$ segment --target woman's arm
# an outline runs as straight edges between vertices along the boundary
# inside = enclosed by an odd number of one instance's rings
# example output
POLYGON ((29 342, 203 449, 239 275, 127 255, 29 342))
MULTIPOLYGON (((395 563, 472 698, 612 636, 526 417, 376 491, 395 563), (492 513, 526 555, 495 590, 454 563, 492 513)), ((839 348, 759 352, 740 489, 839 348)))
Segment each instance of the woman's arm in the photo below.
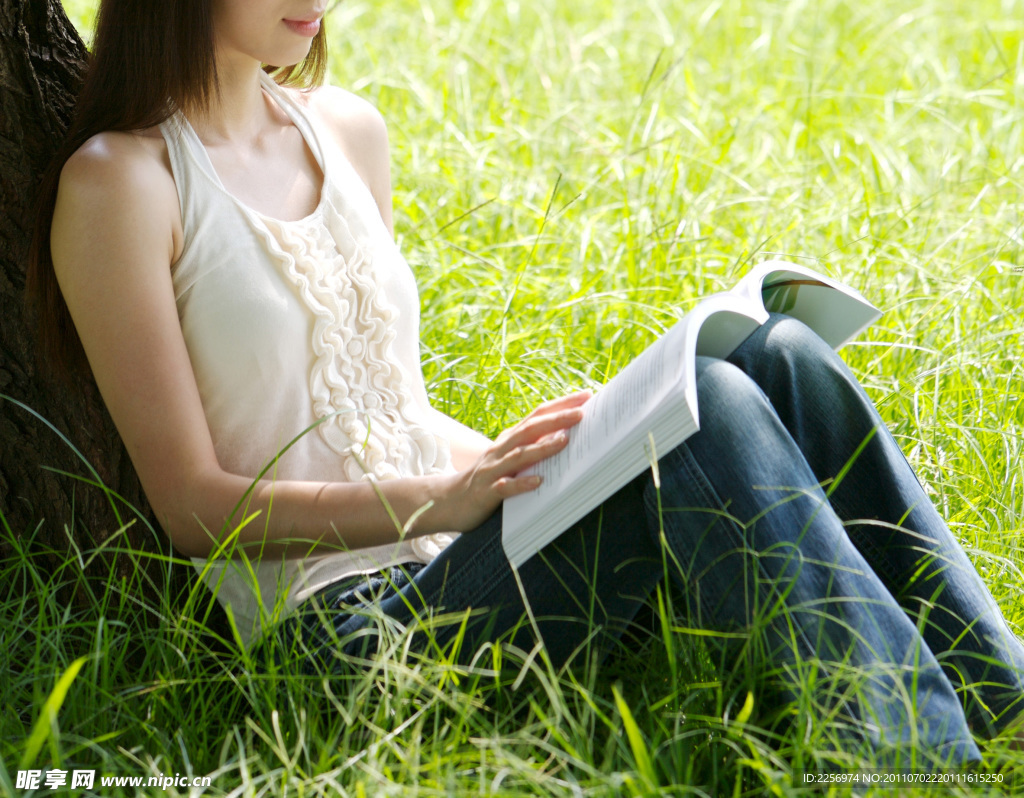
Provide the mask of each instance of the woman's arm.
MULTIPOLYGON (((100 391, 130 455, 151 505, 176 548, 185 555, 205 556, 215 549, 227 519, 251 486, 251 479, 225 472, 218 463, 179 324, 170 269, 181 250, 180 219, 176 192, 161 139, 117 133, 95 136, 69 160, 62 173, 50 241, 56 273, 100 391)), ((431 501, 434 506, 417 520, 413 534, 471 529, 492 513, 502 499, 536 487, 516 474, 565 445, 556 434, 578 421, 582 397, 567 397, 542 407, 491 445, 470 468, 454 475, 400 479, 380 483, 379 490, 402 523, 431 501)), ((261 512, 261 518, 241 529, 237 542, 268 553, 304 556, 319 543, 359 548, 396 541, 399 534, 373 486, 367 483, 261 482, 255 487, 243 513, 261 512)), ((230 532, 242 518, 236 515, 227 525, 230 532)))

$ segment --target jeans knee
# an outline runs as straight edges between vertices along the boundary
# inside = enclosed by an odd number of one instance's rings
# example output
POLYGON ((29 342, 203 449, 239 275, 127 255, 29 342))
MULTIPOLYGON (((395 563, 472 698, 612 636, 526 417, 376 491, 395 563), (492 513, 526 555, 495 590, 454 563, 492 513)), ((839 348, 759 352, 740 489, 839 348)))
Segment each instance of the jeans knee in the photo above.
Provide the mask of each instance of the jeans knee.
POLYGON ((770 403, 756 383, 738 367, 726 361, 698 356, 696 367, 699 421, 702 432, 724 442, 738 433, 757 428, 759 418, 772 413, 770 403))
POLYGON ((761 358, 771 369, 781 364, 799 370, 803 370, 809 367, 818 368, 832 364, 835 359, 835 352, 817 334, 802 322, 794 318, 778 314, 771 314, 771 318, 763 327, 763 341, 760 354, 761 358))

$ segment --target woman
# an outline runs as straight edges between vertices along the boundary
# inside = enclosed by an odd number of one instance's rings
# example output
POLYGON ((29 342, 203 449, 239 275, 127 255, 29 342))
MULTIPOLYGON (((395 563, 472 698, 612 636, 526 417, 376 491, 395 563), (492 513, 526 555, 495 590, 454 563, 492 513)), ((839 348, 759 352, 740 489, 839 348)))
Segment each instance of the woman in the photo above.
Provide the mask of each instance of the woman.
MULTIPOLYGON (((597 632, 613 640, 666 572, 693 595, 692 621, 715 629, 750 629, 766 618, 760 657, 783 670, 808 658, 841 663, 868 677, 847 709, 853 733, 884 753, 917 744, 949 764, 980 758, 967 724, 994 734, 1020 713, 1024 651, 859 386, 831 350, 798 322, 775 316, 725 361, 701 359, 698 368, 702 431, 659 462, 660 484, 641 476, 514 573, 500 548, 500 503, 539 484, 523 470, 562 449, 588 395, 572 394, 541 406, 493 442, 429 407, 418 358, 418 303, 413 277, 393 243, 386 130, 378 113, 352 95, 329 87, 301 93, 288 83, 319 80, 324 64, 322 5, 296 0, 105 0, 100 13, 93 61, 67 144, 44 191, 32 266, 47 351, 68 367, 86 358, 157 516, 177 550, 192 557, 248 644, 278 622, 311 667, 334 667, 339 654, 364 652, 376 644, 358 604, 368 602, 403 623, 430 612, 472 613, 459 654, 468 659, 481 642, 503 638, 530 647, 536 630, 556 664, 567 661, 597 632), (953 687, 965 687, 965 707, 953 687)), ((460 628, 456 624, 434 630, 434 643, 446 646, 460 628)))

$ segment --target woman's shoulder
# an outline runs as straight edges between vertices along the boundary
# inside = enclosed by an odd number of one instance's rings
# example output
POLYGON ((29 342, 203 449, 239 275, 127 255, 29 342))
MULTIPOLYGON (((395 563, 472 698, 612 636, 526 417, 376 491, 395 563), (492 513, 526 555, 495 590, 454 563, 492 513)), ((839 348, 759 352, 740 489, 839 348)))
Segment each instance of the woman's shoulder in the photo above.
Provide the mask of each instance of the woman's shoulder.
POLYGON ((106 131, 93 136, 83 143, 66 161, 60 173, 55 221, 59 225, 68 216, 87 222, 103 221, 103 228, 116 227, 118 219, 132 219, 143 209, 158 229, 168 222, 178 251, 180 239, 180 219, 176 190, 165 144, 158 128, 136 132, 106 131))
POLYGON ((176 191, 165 143, 157 128, 136 132, 107 131, 92 136, 71 155, 63 166, 60 177, 59 191, 66 196, 70 194, 81 197, 88 202, 118 203, 144 201, 151 204, 155 201, 174 199, 176 208, 176 191))
POLYGON ((383 116, 370 102, 350 92, 335 86, 323 86, 311 91, 294 93, 321 130, 326 132, 330 144, 341 152, 370 190, 376 201, 386 222, 390 226, 391 185, 388 134, 383 116))
POLYGON ((354 93, 333 85, 324 85, 308 91, 295 92, 293 96, 329 130, 333 136, 342 140, 357 139, 365 137, 386 135, 386 127, 383 117, 373 104, 354 93))
POLYGON ((83 143, 68 159, 62 170, 61 179, 103 186, 111 181, 128 180, 130 186, 142 179, 150 181, 161 176, 171 177, 166 145, 158 129, 152 128, 137 132, 107 131, 94 135, 83 143))

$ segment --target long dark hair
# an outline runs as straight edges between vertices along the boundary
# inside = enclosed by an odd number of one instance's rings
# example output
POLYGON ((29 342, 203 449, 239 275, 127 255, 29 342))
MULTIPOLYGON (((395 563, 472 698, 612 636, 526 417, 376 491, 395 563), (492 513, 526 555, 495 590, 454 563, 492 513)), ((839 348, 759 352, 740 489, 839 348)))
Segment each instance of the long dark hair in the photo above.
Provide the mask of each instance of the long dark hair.
MULTIPOLYGON (((68 158, 92 136, 105 131, 138 131, 160 124, 179 109, 187 112, 205 109, 217 92, 217 82, 211 0, 101 0, 92 53, 67 136, 42 180, 27 272, 26 299, 38 318, 38 337, 42 365, 51 375, 87 373, 88 367, 82 346, 56 280, 50 249, 50 233, 61 171, 68 158)), ((264 68, 282 85, 312 87, 323 81, 327 57, 325 29, 321 27, 306 58, 297 65, 284 67, 269 65, 264 68)))

